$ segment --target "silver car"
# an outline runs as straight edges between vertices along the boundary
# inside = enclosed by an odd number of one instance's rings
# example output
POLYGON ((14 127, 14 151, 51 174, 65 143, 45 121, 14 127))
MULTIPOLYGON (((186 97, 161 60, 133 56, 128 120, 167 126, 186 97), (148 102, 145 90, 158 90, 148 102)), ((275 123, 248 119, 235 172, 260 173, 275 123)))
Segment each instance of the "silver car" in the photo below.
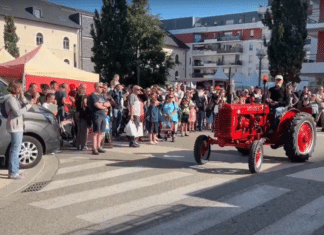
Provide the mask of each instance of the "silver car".
MULTIPOLYGON (((24 131, 22 147, 19 157, 20 159, 20 168, 30 168, 36 166, 40 161, 44 153, 45 154, 50 154, 59 150, 61 141, 59 125, 55 116, 48 110, 38 105, 34 105, 24 116, 24 131)), ((6 123, 7 119, 2 116, 0 111, 0 162, 4 165, 8 165, 8 155, 10 147, 11 138, 10 134, 6 130, 6 123)), ((3 101, 1 99, 7 92, 7 85, 4 81, 0 79, 0 106, 1 106, 3 101)))

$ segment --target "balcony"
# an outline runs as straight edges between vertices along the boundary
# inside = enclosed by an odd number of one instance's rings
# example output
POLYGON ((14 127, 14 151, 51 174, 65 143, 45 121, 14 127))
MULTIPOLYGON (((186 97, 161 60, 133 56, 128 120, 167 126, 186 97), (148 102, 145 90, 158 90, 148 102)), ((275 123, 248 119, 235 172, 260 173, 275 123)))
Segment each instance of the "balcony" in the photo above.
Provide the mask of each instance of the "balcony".
POLYGON ((309 54, 311 55, 307 55, 303 62, 301 72, 302 75, 323 75, 324 73, 324 54, 309 54))
POLYGON ((242 36, 238 35, 240 36, 226 36, 220 37, 219 41, 233 41, 242 40, 242 36))
POLYGON ((193 50, 192 52, 193 56, 213 56, 217 55, 217 51, 207 50, 193 50))
POLYGON ((242 66, 242 62, 243 61, 239 60, 234 62, 222 61, 216 61, 218 62, 210 61, 206 61, 202 62, 204 61, 195 62, 193 65, 193 67, 204 67, 206 68, 222 66, 228 67, 232 65, 232 66, 239 65, 237 66, 242 66))
POLYGON ((232 47, 234 48, 222 49, 217 49, 217 52, 220 53, 243 53, 243 47, 232 47))

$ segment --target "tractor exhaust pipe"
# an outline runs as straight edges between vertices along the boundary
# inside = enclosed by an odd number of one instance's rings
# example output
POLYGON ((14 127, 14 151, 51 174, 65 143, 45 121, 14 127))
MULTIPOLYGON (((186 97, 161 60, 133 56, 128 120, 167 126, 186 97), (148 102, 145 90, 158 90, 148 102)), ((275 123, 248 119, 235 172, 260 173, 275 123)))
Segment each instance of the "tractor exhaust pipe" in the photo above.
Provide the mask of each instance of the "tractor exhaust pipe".
POLYGON ((234 80, 231 79, 231 66, 229 69, 229 77, 227 89, 226 94, 227 92, 227 102, 228 104, 232 104, 234 99, 234 97, 233 96, 235 87, 234 86, 234 80))

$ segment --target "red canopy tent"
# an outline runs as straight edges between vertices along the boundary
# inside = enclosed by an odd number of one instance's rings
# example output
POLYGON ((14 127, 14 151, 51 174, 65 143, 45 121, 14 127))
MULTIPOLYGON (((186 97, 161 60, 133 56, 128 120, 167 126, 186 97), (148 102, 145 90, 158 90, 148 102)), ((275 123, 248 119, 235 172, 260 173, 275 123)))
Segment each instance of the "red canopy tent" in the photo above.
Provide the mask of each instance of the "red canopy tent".
POLYGON ((42 44, 36 48, 32 51, 20 57, 15 60, 0 64, 0 77, 9 82, 15 79, 21 80, 27 89, 31 83, 36 83, 40 88, 40 84, 49 83, 54 80, 60 84, 62 83, 73 84, 78 87, 81 82, 87 84, 87 93, 90 93, 94 91, 94 83, 99 81, 99 75, 94 73, 87 72, 73 67, 74 66, 69 65, 58 58, 42 44))

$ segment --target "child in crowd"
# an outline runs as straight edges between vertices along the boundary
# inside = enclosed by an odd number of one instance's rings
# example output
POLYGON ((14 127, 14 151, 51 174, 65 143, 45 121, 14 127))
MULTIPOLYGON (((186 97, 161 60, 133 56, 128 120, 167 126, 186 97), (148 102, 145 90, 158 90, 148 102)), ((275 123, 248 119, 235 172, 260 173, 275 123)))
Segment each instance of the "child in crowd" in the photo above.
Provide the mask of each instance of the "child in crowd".
POLYGON ((159 101, 158 103, 157 98, 156 96, 152 96, 150 99, 150 105, 147 110, 146 115, 146 123, 147 129, 149 133, 149 137, 151 145, 152 144, 157 144, 157 135, 159 127, 159 124, 158 124, 160 117, 160 110, 158 107, 159 101))
POLYGON ((188 128, 189 118, 190 111, 189 106, 189 100, 187 99, 183 99, 181 103, 181 135, 183 138, 183 132, 185 132, 185 136, 189 136, 187 132, 188 128))
POLYGON ((196 114, 196 108, 194 104, 192 104, 194 103, 190 104, 189 109, 189 130, 190 132, 195 130, 196 114))

